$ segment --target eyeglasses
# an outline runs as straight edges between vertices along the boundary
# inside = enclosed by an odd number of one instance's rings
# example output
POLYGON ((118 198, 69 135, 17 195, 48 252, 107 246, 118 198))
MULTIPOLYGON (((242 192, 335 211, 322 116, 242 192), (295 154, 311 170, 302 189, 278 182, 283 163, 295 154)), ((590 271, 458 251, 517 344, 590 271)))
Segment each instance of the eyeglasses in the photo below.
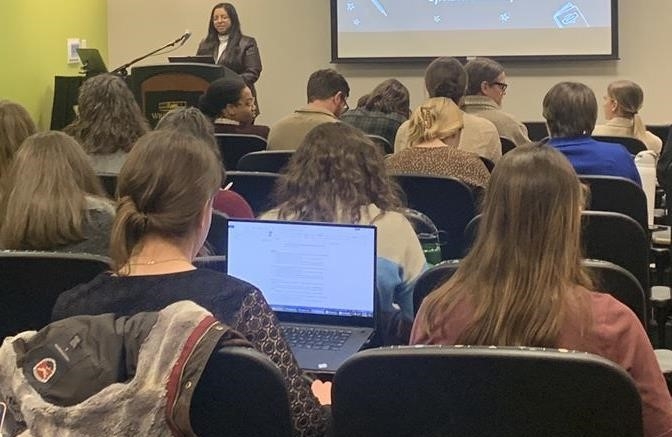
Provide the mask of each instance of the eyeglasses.
POLYGON ((505 92, 508 87, 508 84, 501 82, 491 82, 492 85, 496 85, 500 87, 503 93, 504 92, 505 92))

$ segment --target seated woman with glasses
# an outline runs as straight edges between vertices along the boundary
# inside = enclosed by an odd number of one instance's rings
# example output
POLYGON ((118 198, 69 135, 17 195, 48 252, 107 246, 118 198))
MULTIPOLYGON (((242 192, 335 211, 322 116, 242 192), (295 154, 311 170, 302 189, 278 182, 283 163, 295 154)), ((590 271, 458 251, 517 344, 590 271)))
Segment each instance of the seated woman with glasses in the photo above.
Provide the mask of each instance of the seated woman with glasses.
POLYGON ((547 145, 521 146, 508 153, 495 166, 485 198, 484 208, 474 246, 450 279, 424 299, 413 326, 411 344, 519 346, 561 348, 592 353, 606 358, 620 365, 633 378, 641 396, 644 430, 647 437, 669 435, 672 431, 672 401, 647 334, 636 315, 627 307, 608 294, 593 292, 593 282, 582 263, 581 242, 581 214, 586 198, 584 189, 570 163, 560 152, 547 145))
POLYGON ((627 80, 620 80, 608 84, 607 94, 604 98, 603 112, 606 120, 605 124, 595 126, 592 134, 598 136, 632 137, 638 139, 644 143, 648 149, 660 155, 662 147, 662 140, 647 130, 639 113, 642 107, 644 96, 642 88, 634 82, 627 80))
POLYGON ((241 78, 220 78, 211 83, 204 94, 200 96, 198 106, 202 113, 214 123, 215 133, 241 134, 256 135, 267 139, 270 130, 268 126, 254 125, 254 120, 257 114, 255 100, 251 90, 241 78))
POLYGON ((492 122, 496 127, 500 137, 508 139, 518 146, 529 143, 527 128, 513 116, 502 110, 502 103, 507 90, 506 76, 503 66, 496 61, 486 58, 476 58, 469 61, 465 66, 468 78, 467 92, 462 105, 463 111, 486 119, 492 122))

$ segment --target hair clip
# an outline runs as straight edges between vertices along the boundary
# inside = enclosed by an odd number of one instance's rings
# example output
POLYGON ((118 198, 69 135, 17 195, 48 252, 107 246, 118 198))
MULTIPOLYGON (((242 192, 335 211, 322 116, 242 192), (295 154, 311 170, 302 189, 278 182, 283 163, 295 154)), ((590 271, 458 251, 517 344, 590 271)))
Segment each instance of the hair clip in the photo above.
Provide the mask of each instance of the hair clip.
POLYGON ((433 121, 433 116, 431 108, 427 107, 421 107, 420 109, 422 122, 425 129, 428 129, 432 127, 433 121))

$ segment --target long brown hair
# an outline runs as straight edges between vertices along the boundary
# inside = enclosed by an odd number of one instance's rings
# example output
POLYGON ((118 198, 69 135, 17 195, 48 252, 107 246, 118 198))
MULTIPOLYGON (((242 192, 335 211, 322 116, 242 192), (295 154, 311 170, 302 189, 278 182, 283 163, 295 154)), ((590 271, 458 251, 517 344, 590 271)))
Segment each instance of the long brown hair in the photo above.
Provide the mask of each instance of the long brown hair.
POLYGON ((188 238, 197 228, 205 204, 220 188, 222 176, 221 162, 217 157, 211 145, 190 135, 169 129, 148 133, 136 142, 119 174, 117 189, 119 200, 111 237, 110 250, 111 257, 117 270, 126 265, 133 251, 145 236, 152 234, 172 240, 188 238))
POLYGON ((343 220, 356 223, 361 219, 361 208, 372 203, 383 211, 392 210, 400 206, 399 189, 386 172, 382 153, 361 131, 344 123, 327 123, 318 126, 310 131, 289 162, 286 173, 282 175, 276 187, 275 196, 279 212, 279 218, 312 221, 338 221, 343 220))
POLYGON ((87 218, 87 196, 103 196, 103 190, 81 146, 72 138, 61 132, 51 131, 32 135, 24 141, 17 153, 8 173, 2 180, 2 189, 0 203, 0 211, 5 211, 0 228, 0 247, 7 249, 47 250, 63 245, 80 241, 84 238, 83 226, 87 218))
POLYGON ((646 133, 646 127, 638 113, 641 109, 643 104, 644 96, 642 88, 635 82, 628 80, 620 80, 610 83, 608 86, 607 93, 609 97, 617 102, 617 107, 618 115, 633 120, 633 130, 632 135, 636 138, 643 138, 646 133))
POLYGON ((481 345, 537 346, 554 347, 567 313, 576 312, 589 316, 577 286, 592 287, 592 281, 581 264, 582 255, 580 242, 581 212, 584 201, 583 189, 572 166, 561 153, 546 144, 520 147, 504 156, 493 171, 475 244, 450 280, 426 298, 423 305, 427 310, 421 315, 428 332, 442 331, 443 315, 453 310, 456 304, 466 299, 473 309, 473 316, 457 341, 462 344, 481 345))
POLYGON ((128 152, 136 140, 149 130, 149 126, 128 86, 120 77, 110 74, 100 74, 85 81, 79 90, 78 105, 78 117, 74 122, 64 128, 64 132, 72 136, 80 142, 88 154, 111 154, 121 150, 128 152))
POLYGON ((30 115, 24 107, 14 102, 7 100, 0 100, 0 175, 4 174, 9 166, 18 148, 25 139, 36 132, 36 127, 30 115))

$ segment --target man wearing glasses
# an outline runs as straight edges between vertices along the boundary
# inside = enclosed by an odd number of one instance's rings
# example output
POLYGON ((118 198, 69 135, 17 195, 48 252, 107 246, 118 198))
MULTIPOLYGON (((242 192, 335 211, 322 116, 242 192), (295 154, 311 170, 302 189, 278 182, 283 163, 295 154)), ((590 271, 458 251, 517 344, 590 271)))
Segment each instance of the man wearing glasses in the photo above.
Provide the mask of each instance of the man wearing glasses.
POLYGON ((307 83, 307 105, 297 110, 272 125, 268 139, 268 150, 296 150, 303 140, 307 133, 315 127, 324 123, 338 122, 341 115, 347 111, 349 107, 346 100, 349 96, 350 88, 344 77, 333 69, 324 69, 312 73, 307 83))

